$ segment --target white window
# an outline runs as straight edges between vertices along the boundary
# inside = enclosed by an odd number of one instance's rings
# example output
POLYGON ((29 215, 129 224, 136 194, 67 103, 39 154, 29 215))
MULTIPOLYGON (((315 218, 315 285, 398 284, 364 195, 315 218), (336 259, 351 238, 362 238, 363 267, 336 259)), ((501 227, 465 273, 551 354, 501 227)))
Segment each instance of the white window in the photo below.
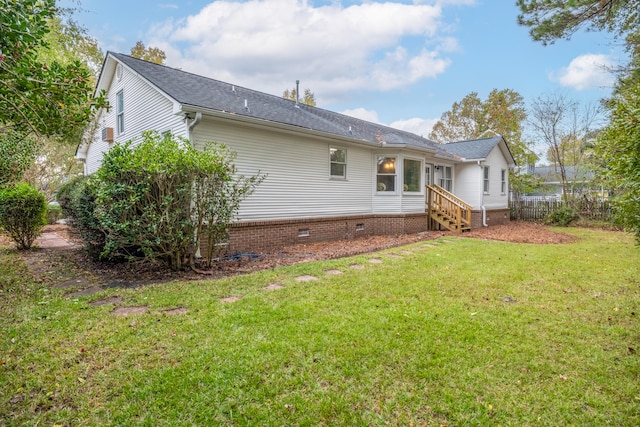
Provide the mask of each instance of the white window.
POLYGON ((377 156, 377 163, 376 190, 379 192, 395 192, 396 174, 396 158, 392 157, 377 156))
POLYGON ((452 167, 450 166, 440 166, 441 169, 442 167, 442 174, 440 178, 440 183, 439 185, 447 191, 451 192, 452 190, 452 167))
POLYGON ((483 189, 484 193, 489 193, 490 184, 489 179, 489 166, 484 166, 483 171, 483 189))
POLYGON ((507 170, 503 169, 501 171, 501 192, 502 194, 506 194, 507 184, 507 170))
POLYGON ((347 157, 347 150, 342 148, 330 147, 329 151, 330 155, 330 174, 331 178, 339 178, 346 179, 347 157))
POLYGON ((121 89, 116 95, 116 105, 117 135, 123 134, 125 129, 124 126, 124 99, 123 92, 121 89))
POLYGON ((421 192, 422 166, 422 162, 419 160, 408 159, 404 159, 403 164, 403 190, 406 192, 421 192))
POLYGON ((432 185, 433 169, 433 164, 426 164, 425 169, 425 185, 429 185, 430 186, 432 185))

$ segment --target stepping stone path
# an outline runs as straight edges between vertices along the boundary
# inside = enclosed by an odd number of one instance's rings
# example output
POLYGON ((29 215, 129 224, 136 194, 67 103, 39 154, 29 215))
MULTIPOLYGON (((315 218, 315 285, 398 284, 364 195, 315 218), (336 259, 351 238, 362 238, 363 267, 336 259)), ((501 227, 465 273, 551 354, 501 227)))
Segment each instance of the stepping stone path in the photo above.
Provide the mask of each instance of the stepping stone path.
POLYGON ((398 259, 400 258, 404 258, 400 255, 396 254, 386 254, 387 257, 392 258, 398 259))
POLYGON ((318 278, 314 276, 308 275, 302 275, 304 276, 299 276, 295 278, 296 281, 301 282, 306 282, 311 281, 318 280, 318 278))
POLYGON ((364 269, 365 267, 364 265, 360 264, 354 264, 350 265, 350 268, 355 269, 364 269))
POLYGON ((404 250, 400 252, 403 254, 406 255, 412 255, 413 253, 412 251, 404 250))
POLYGON ((262 288, 262 290, 267 291, 272 291, 282 289, 284 288, 284 286, 280 284, 276 283, 272 283, 272 284, 262 288))
POLYGON ((327 270, 326 269, 325 274, 332 275, 338 275, 343 274, 342 271, 338 270, 327 270))
POLYGON ((374 264, 381 264, 383 261, 379 259, 373 258, 372 259, 368 259, 368 262, 374 264))
POLYGON ((221 298, 220 300, 221 302, 226 303, 236 302, 242 298, 242 296, 229 296, 231 297, 221 298))

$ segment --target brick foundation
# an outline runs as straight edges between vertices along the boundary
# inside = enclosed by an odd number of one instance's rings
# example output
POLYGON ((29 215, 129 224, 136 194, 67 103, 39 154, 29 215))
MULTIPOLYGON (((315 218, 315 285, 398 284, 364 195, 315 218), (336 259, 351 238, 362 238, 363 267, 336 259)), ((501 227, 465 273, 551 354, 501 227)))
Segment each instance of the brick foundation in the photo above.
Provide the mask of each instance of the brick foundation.
MULTIPOLYGON (((488 227, 498 225, 505 224, 510 222, 510 210, 507 208, 503 209, 487 210, 486 213, 486 221, 488 227)), ((473 210, 472 213, 472 220, 471 218, 472 229, 475 229, 483 227, 482 220, 482 210, 473 210)))
POLYGON ((428 222, 426 213, 397 215, 367 215, 283 220, 238 222, 231 226, 228 251, 232 253, 243 252, 257 252, 299 243, 309 243, 354 238, 377 235, 394 235, 414 233, 426 231, 428 222))

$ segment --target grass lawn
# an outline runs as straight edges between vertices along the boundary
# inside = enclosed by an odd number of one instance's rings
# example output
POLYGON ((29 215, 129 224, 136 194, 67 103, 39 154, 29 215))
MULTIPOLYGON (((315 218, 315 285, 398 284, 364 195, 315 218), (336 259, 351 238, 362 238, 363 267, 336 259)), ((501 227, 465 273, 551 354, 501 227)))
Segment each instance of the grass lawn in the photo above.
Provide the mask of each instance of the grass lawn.
POLYGON ((202 425, 321 425, 536 426, 594 425, 640 426, 640 251, 629 234, 581 229, 561 229, 580 238, 576 243, 560 245, 531 245, 448 237, 358 257, 297 265, 223 280, 164 284, 135 289, 119 289, 80 299, 65 299, 61 291, 33 282, 17 254, 0 249, 0 425, 202 425), (144 314, 113 316, 114 305, 90 306, 94 299, 118 295, 125 305, 149 307, 144 314), (167 315, 165 309, 188 308, 185 314, 167 315), (301 275, 315 275, 317 281, 295 281, 301 275), (277 282, 282 288, 268 292, 261 288, 277 282), (220 302, 228 296, 243 296, 236 302, 220 302), (343 274, 327 274, 326 270, 340 270, 343 274))

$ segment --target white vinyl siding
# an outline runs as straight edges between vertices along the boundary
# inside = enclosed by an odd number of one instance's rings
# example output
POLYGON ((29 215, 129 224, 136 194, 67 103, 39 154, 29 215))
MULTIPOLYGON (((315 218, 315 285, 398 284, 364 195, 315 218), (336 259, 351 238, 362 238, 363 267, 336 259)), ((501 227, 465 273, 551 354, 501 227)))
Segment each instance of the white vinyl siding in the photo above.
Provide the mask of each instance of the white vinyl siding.
POLYGON ((298 136, 261 127, 252 127, 222 120, 204 119, 194 130, 195 147, 201 147, 207 140, 225 144, 237 154, 235 163, 239 173, 247 176, 259 173, 266 175, 266 179, 257 187, 255 192, 242 202, 239 212, 238 220, 306 218, 362 214, 372 213, 372 157, 369 149, 354 145, 348 147, 348 180, 327 180, 328 156, 328 141, 310 136, 298 136))
MULTIPOLYGON (((124 102, 126 132, 120 135, 115 132, 114 143, 123 143, 129 140, 139 141, 143 132, 149 130, 164 131, 170 128, 174 136, 188 137, 185 123, 182 115, 173 114, 173 103, 165 96, 127 68, 123 66, 123 77, 119 80, 113 77, 107 97, 111 106, 117 106, 117 95, 121 90, 125 97, 124 102)), ((110 108, 109 111, 103 109, 98 120, 99 126, 88 150, 85 166, 85 173, 90 174, 97 170, 102 160, 103 153, 113 145, 102 141, 101 136, 102 129, 108 127, 117 129, 117 108, 110 108)))

